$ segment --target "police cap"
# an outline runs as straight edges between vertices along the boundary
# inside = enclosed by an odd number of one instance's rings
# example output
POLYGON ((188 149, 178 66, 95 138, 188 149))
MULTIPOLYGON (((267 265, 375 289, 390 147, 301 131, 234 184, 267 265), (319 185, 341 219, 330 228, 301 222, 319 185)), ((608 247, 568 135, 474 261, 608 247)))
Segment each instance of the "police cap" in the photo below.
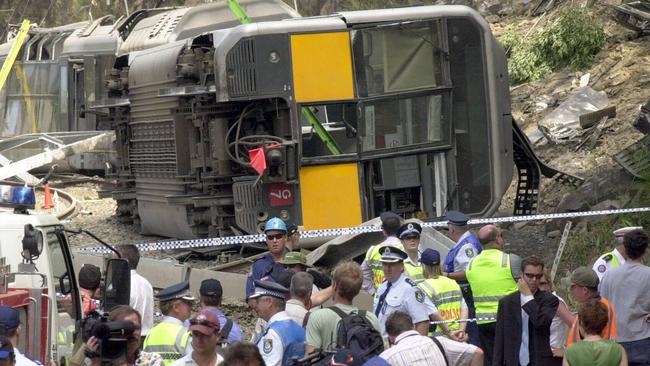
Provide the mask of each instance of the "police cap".
POLYGON ((391 246, 385 246, 379 249, 379 251, 381 254, 380 262, 385 263, 395 263, 404 261, 408 256, 404 251, 395 247, 391 246))
POLYGON ((277 298, 281 299, 285 299, 289 292, 287 288, 277 283, 269 281, 254 280, 254 293, 247 299, 251 299, 258 298, 264 296, 268 296, 277 298))
POLYGON ((422 253, 420 258, 420 262, 426 265, 432 266, 437 265, 440 263, 440 253, 436 250, 428 248, 429 249, 425 249, 422 253))
POLYGON ((398 236, 401 240, 402 239, 407 236, 415 234, 419 236, 422 232, 422 228, 420 224, 416 223, 406 223, 399 228, 398 232, 398 236))
POLYGON ((644 228, 641 226, 636 226, 632 227, 626 227, 620 228, 614 231, 613 232, 617 242, 622 243, 623 243, 623 239, 626 233, 636 230, 641 230, 644 228))
POLYGON ((457 226, 466 226, 469 220, 470 220, 469 216, 461 212, 457 211, 448 211, 445 216, 448 222, 448 224, 451 224, 457 226))
POLYGON ((170 286, 161 290, 157 295, 160 301, 169 301, 177 299, 181 299, 189 301, 194 301, 195 299, 191 294, 189 290, 189 281, 185 281, 180 283, 170 286))

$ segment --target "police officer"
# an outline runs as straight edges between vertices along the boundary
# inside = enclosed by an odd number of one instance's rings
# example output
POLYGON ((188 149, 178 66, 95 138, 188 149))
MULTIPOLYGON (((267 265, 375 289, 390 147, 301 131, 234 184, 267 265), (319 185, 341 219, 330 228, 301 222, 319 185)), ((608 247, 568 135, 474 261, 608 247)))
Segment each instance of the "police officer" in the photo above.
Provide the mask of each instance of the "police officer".
MULTIPOLYGON (((284 266, 279 263, 283 258, 288 249, 286 248, 287 240, 287 228, 285 222, 279 218, 275 217, 268 220, 265 225, 264 232, 266 236, 266 242, 269 253, 254 262, 247 280, 246 289, 246 299, 250 299, 254 291, 254 280, 266 280, 270 279, 276 281, 279 274, 284 271, 284 266)), ((249 306, 253 305, 249 301, 249 306)))
POLYGON ((289 293, 288 289, 281 285, 273 282, 256 280, 254 282, 254 292, 250 297, 256 300, 254 308, 259 317, 266 321, 267 325, 263 332, 255 342, 267 366, 272 366, 289 365, 293 357, 300 357, 304 356, 305 343, 305 330, 284 311, 285 307, 285 300, 289 293))
POLYGON ((195 299, 189 292, 189 282, 185 281, 166 288, 160 291, 157 296, 160 303, 160 309, 164 316, 161 322, 152 328, 150 332, 147 336, 144 343, 144 351, 157 353, 161 355, 166 365, 184 356, 187 350, 190 334, 184 324, 185 321, 190 318, 195 299))
POLYGON ((425 335, 428 333, 429 323, 429 315, 437 312, 434 305, 428 300, 422 291, 404 272, 404 261, 408 256, 403 250, 390 246, 384 246, 379 249, 381 255, 380 260, 382 264, 385 280, 379 288, 373 304, 374 313, 378 317, 381 327, 382 336, 386 338, 385 322, 389 315, 398 310, 407 313, 412 317, 415 328, 420 334, 425 335))
MULTIPOLYGON (((456 245, 450 250, 445 260, 443 268, 443 275, 455 280, 459 283, 462 292, 468 308, 470 318, 475 318, 475 311, 471 289, 465 275, 465 270, 469 262, 481 252, 482 248, 477 237, 472 234, 468 229, 467 224, 469 220, 469 216, 457 211, 448 211, 446 215, 447 223, 449 234, 452 240, 456 241, 456 245)), ((478 346, 479 342, 478 331, 476 327, 476 323, 469 323, 467 328, 471 343, 478 346)))
MULTIPOLYGON (((463 298, 460 287, 456 281, 442 275, 440 253, 433 249, 426 249, 421 256, 421 262, 425 279, 418 285, 436 307, 444 320, 464 320, 468 318, 468 311, 466 303, 463 298)), ((466 326, 466 322, 459 323, 448 323, 449 330, 456 331, 455 337, 461 341, 467 341, 466 326)))
POLYGON ((15 357, 15 366, 30 366, 43 365, 39 362, 31 359, 22 354, 18 348, 18 346, 22 329, 19 312, 15 309, 9 306, 4 305, 0 305, 0 335, 3 335, 9 338, 12 344, 15 357))
MULTIPOLYGON (((478 232, 483 251, 471 261, 466 270, 466 276, 471 286, 476 308, 476 317, 478 317, 478 331, 480 338, 481 347, 485 353, 486 365, 490 365, 492 361, 496 328, 496 315, 500 299, 513 292, 518 291, 517 281, 521 276, 521 260, 518 256, 502 252, 504 243, 500 230, 495 225, 485 225, 478 232)), ((468 332, 471 330, 468 324, 468 332)), ((473 317, 470 311, 470 318, 473 317)), ((472 336, 470 333, 470 342, 472 336)))
POLYGON ((361 267, 363 278, 362 288, 371 295, 376 294, 376 290, 384 281, 384 275, 380 259, 381 255, 379 249, 385 246, 392 246, 402 250, 403 246, 397 235, 402 220, 400 216, 392 212, 385 212, 380 215, 380 219, 382 223, 382 229, 385 239, 382 243, 370 247, 367 252, 361 267))
POLYGON ((613 233, 615 237, 617 245, 613 250, 602 255, 596 260, 592 268, 597 275, 601 282, 607 270, 618 267, 626 262, 625 249, 623 242, 623 238, 627 232, 635 230, 642 230, 644 227, 624 227, 614 231, 613 233))
POLYGON ((421 224, 410 222, 401 226, 398 232, 398 236, 408 257, 404 261, 405 272, 417 285, 424 280, 423 270, 420 264, 420 253, 419 246, 422 229, 421 224))

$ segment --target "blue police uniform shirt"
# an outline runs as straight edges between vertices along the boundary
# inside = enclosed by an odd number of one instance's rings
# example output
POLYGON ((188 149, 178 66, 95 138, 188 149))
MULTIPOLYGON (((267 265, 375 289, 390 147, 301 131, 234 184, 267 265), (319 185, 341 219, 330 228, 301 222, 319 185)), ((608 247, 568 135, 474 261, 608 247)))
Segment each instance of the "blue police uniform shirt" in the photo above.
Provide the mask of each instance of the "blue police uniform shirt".
MULTIPOLYGON (((385 324, 386 320, 390 314, 396 311, 402 311, 408 313, 411 317, 414 324, 428 320, 430 315, 438 311, 435 306, 415 283, 403 272, 400 277, 392 283, 381 309, 379 309, 378 319, 380 323, 382 336, 387 337, 385 329, 385 324)), ((377 291, 377 295, 374 300, 373 307, 373 311, 376 310, 380 297, 387 289, 388 281, 384 281, 377 291)))
POLYGON ((278 276, 278 274, 285 270, 282 264, 274 262, 270 252, 253 263, 250 274, 247 279, 246 290, 246 299, 253 294, 255 289, 254 280, 266 280, 270 279, 275 282, 278 276))
MULTIPOLYGON (((227 339, 229 344, 232 344, 236 342, 240 342, 244 340, 244 336, 242 331, 239 325, 231 318, 232 323, 232 327, 229 334, 227 339)), ((206 309, 214 313, 217 317, 219 321, 220 327, 222 331, 226 324, 227 319, 224 313, 219 309, 215 307, 206 307, 206 309)))
POLYGON ((459 239, 457 243, 448 254, 444 263, 444 272, 450 273, 460 271, 464 271, 472 258, 479 254, 482 250, 479 240, 467 230, 459 239))

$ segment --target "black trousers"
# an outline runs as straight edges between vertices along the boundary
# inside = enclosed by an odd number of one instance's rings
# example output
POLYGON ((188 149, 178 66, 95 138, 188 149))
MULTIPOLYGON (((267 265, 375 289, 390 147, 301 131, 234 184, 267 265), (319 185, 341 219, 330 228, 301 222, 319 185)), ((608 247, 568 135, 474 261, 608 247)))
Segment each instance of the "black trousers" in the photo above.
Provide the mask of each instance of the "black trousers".
POLYGON ((478 324, 478 331, 481 343, 481 347, 484 352, 485 356, 485 365, 488 366, 492 365, 492 361, 494 352, 494 346, 496 326, 496 321, 491 323, 483 324, 478 324))
MULTIPOLYGON (((461 291, 468 308, 468 316, 470 320, 476 317, 474 302, 472 292, 469 284, 461 283, 461 291)), ((466 331, 469 337, 469 343, 478 347, 481 347, 481 344, 478 330, 476 322, 469 322, 466 327, 466 331)))

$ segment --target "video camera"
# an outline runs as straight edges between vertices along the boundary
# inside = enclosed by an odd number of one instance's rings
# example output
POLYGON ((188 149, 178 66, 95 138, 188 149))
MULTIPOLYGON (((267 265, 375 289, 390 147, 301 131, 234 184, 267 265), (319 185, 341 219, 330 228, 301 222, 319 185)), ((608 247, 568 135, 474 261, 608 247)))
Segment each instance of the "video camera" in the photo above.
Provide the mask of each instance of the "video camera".
POLYGON ((87 358, 95 358, 100 357, 102 362, 109 362, 118 359, 126 354, 128 341, 133 335, 135 331, 135 327, 134 322, 123 320, 108 321, 108 314, 101 314, 95 311, 88 316, 84 321, 82 329, 82 339, 85 344, 92 336, 99 340, 99 347, 96 352, 85 350, 87 358))

